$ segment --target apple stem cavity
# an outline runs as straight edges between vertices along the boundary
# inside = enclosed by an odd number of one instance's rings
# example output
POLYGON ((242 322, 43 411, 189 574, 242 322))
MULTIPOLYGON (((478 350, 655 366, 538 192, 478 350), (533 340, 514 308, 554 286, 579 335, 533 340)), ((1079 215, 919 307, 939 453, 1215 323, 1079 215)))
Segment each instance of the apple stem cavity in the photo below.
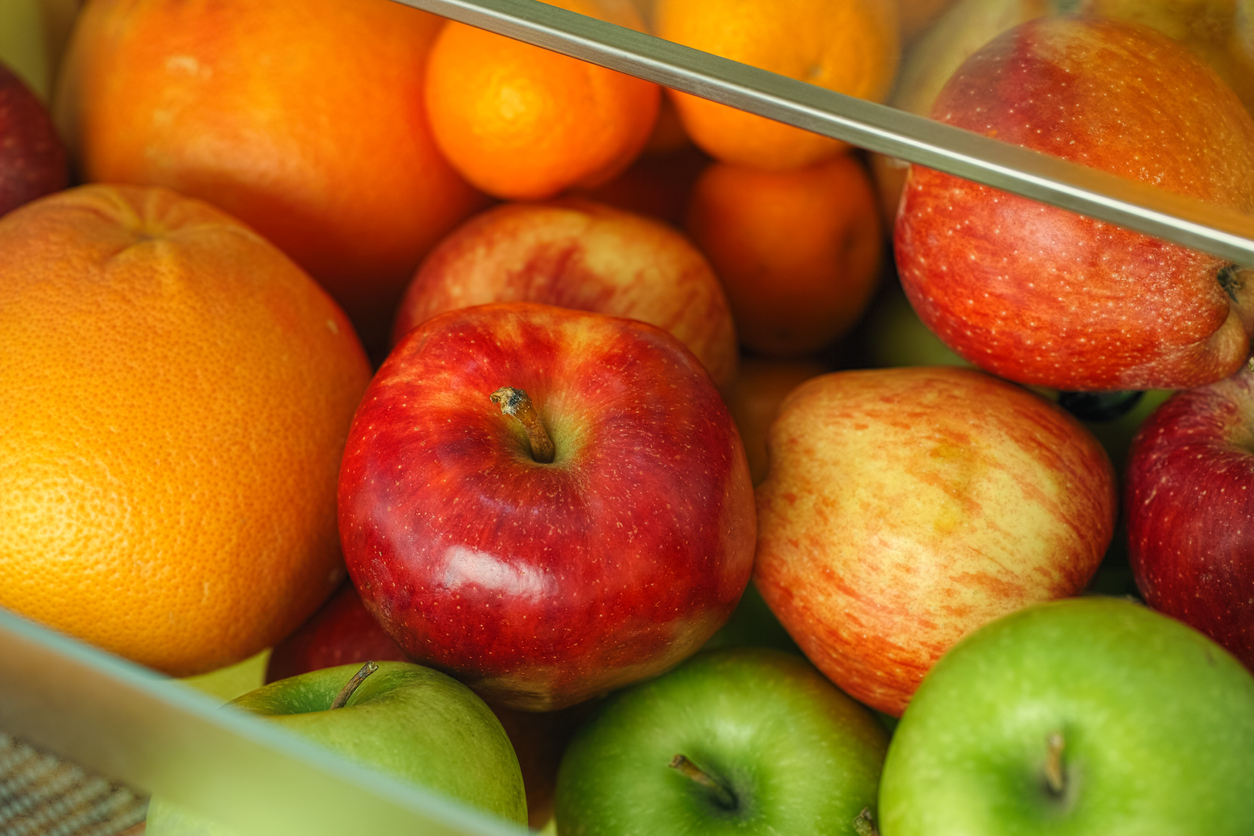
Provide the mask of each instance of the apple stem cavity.
POLYGON ((853 824, 854 830, 857 836, 880 836, 879 832, 875 824, 873 815, 870 808, 863 808, 855 818, 853 824))
POLYGON ((1238 292, 1241 288, 1241 284, 1238 265, 1233 264, 1228 264, 1219 270, 1216 277, 1218 282, 1232 302, 1238 302, 1238 292))
POLYGON ((1065 776, 1062 758, 1065 741, 1062 734, 1058 732, 1054 732, 1047 736, 1047 756, 1044 770, 1047 786, 1051 794, 1057 797, 1062 796, 1066 788, 1065 776))
POLYGON ((337 694, 330 705, 330 709, 337 709, 343 707, 355 691, 368 676, 378 670, 378 664, 372 661, 368 661, 357 671, 337 694))
POLYGON ((526 392, 517 388, 505 386, 490 394, 490 398, 502 411, 506 415, 515 417, 523 426, 531 447, 531 454, 535 461, 546 464, 552 463, 555 457, 555 448, 552 440, 526 392))
POLYGON ((695 764, 683 754, 676 754, 670 762, 669 766, 704 787, 712 791, 715 803, 725 810, 735 810, 739 805, 738 800, 733 792, 721 782, 711 776, 695 764))

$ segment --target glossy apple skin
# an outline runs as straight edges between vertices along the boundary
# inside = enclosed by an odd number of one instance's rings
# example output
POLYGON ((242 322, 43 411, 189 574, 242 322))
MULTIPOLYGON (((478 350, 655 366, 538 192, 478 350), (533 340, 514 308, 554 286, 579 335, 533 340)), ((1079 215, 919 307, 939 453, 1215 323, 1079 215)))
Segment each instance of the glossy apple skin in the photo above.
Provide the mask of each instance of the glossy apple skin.
MULTIPOLYGON (((369 613, 352 584, 347 582, 302 627, 272 649, 265 675, 266 684, 315 670, 368 661, 410 661, 405 653, 369 613)), ((528 826, 538 830, 552 818, 554 786, 562 752, 584 710, 582 706, 555 712, 526 712, 489 705, 505 730, 518 758, 527 798, 528 826)))
POLYGON ((1254 374, 1248 366, 1233 376, 1213 384, 1177 393, 1151 413, 1132 441, 1124 482, 1130 565, 1138 588, 1149 605, 1188 624, 1215 639, 1254 671, 1254 374))
MULTIPOLYGON (((1176 389, 1200 385, 1231 375, 1248 357, 1254 322, 1254 281, 1224 260, 915 165, 908 177, 894 233, 895 255, 904 288, 923 321, 964 358, 1006 379, 1065 390, 1176 389)), ((1183 47, 1149 28, 1079 17, 1040 18, 1011 28, 971 56, 942 89, 931 115, 941 121, 1245 213, 1254 212, 1254 121, 1232 91, 1183 47)))
MULTIPOLYGON (((353 664, 317 670, 261 686, 227 703, 230 709, 248 712, 357 763, 476 808, 518 826, 527 822, 523 782, 515 753, 502 726, 486 704, 463 684, 428 667, 397 661, 379 661, 377 669, 362 680, 342 707, 331 709, 335 697, 361 666, 353 664)), ((236 836, 231 822, 208 821, 193 811, 160 799, 149 808, 146 836, 236 836)), ((221 815, 241 816, 241 811, 220 811, 221 815)), ((291 825, 279 832, 293 832, 291 825)))
POLYGON ((1115 477, 1106 452, 1078 421, 1038 395, 977 370, 955 367, 916 367, 829 373, 802 384, 785 400, 767 438, 771 471, 757 490, 759 535, 754 582, 773 612, 814 664, 851 696, 886 714, 899 717, 926 672, 962 636, 999 616, 1036 602, 1074 595, 1086 587, 1112 540, 1117 504, 1115 477))
POLYGON ((1003 836, 1007 834, 1091 834, 1105 836, 1242 836, 1254 832, 1254 678, 1233 657, 1201 633, 1144 606, 1119 597, 1085 596, 1036 605, 986 625, 959 644, 932 669, 893 734, 881 779, 879 815, 881 836, 1003 836), (1045 776, 1049 735, 1062 733, 1063 793, 1051 794, 1045 776))
POLYGON ((67 153, 45 106, 29 87, 8 67, 0 63, 0 215, 36 198, 66 188, 70 182, 67 153))
POLYGON ((726 390, 736 373, 739 350, 732 313, 724 289, 710 262, 685 234, 660 220, 588 199, 570 198, 554 201, 500 204, 471 218, 448 235, 422 262, 396 313, 393 342, 415 325, 437 313, 471 305, 499 302, 535 302, 638 319, 668 330, 694 352, 720 389, 726 390))
POLYGON ((743 446, 726 406, 697 359, 670 334, 644 322, 544 305, 517 303, 470 307, 435 316, 404 336, 380 369, 354 417, 340 476, 339 521, 346 563, 364 604, 412 659, 452 673, 494 704, 530 710, 557 709, 668 669, 692 653, 728 619, 750 578, 756 530, 752 488, 743 446), (558 451, 551 465, 535 462, 521 429, 489 400, 490 394, 506 384, 528 392, 558 451))
POLYGON ((612 695, 578 731, 564 758, 558 780, 556 823, 560 834, 611 836, 719 833, 836 835, 854 834, 853 822, 863 808, 873 808, 888 737, 872 713, 840 691, 798 655, 764 648, 736 648, 701 653, 667 674, 612 695), (731 790, 737 801, 735 809, 726 809, 702 786, 667 766, 676 754, 684 755, 731 790))

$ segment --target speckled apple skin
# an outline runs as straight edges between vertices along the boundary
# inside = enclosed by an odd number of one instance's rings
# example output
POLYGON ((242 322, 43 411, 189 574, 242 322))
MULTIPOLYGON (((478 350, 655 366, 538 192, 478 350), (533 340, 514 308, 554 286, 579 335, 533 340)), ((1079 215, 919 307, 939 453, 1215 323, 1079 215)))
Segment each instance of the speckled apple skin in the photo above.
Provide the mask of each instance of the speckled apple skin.
POLYGON ((481 305, 434 316, 404 336, 377 373, 354 419, 341 471, 339 518, 346 563, 365 604, 411 658, 454 674, 496 705, 533 710, 557 709, 668 669, 698 649, 729 617, 750 578, 756 533, 754 501, 744 449, 727 408, 700 363, 675 337, 642 322, 536 304, 481 305), (533 460, 521 429, 488 398, 505 384, 527 391, 556 443, 556 460, 547 466, 533 460))
POLYGON ((706 257, 684 234, 667 223, 586 199, 568 198, 541 202, 507 202, 475 215, 447 236, 426 256, 408 287, 394 319, 393 342, 418 323, 440 312, 473 305, 500 302, 537 302, 637 319, 654 324, 676 336, 697 356, 721 391, 728 391, 737 373, 739 350, 732 314, 721 282, 706 257))
POLYGON ((1153 608, 1172 616, 1209 635, 1254 672, 1254 373, 1248 366, 1226 380, 1176 394, 1153 412, 1133 439, 1124 481, 1130 562, 1138 589, 1153 608))
POLYGON ((769 473, 757 491, 759 535, 754 579, 764 599, 806 655, 843 690, 873 708, 899 717, 926 672, 963 635, 999 616, 1035 602, 1074 595, 1083 590, 1100 563, 1113 535, 1117 504, 1114 473, 1104 449, 1075 419, 1034 393, 977 370, 956 367, 902 368, 834 372, 809 380, 790 393, 768 435, 769 473))
MULTIPOLYGON (((1248 357, 1254 322, 1254 270, 1234 271, 1224 260, 915 165, 907 181, 895 226, 894 249, 904 288, 923 321, 952 349, 979 366, 1011 380, 1068 390, 1187 388, 1230 376, 1248 357)), ((941 91, 931 115, 941 121, 1231 209, 1254 213, 1254 121, 1230 88, 1179 45, 1147 28, 1077 17, 1041 18, 1008 31, 971 56, 941 91)))

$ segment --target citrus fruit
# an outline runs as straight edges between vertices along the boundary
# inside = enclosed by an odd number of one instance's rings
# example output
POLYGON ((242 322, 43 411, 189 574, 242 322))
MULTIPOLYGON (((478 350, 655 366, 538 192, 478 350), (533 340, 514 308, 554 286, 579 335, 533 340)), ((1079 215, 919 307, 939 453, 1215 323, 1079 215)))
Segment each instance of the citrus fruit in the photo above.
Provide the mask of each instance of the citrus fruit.
POLYGON ((243 660, 283 638, 313 612, 345 576, 336 527, 335 490, 339 461, 353 413, 371 374, 362 346, 340 308, 304 271, 255 232, 209 205, 159 188, 87 185, 33 201, 0 219, 0 337, 6 356, 0 367, 0 606, 174 677, 203 673, 243 660))
MULTIPOLYGON (((572 186, 594 187, 613 178, 632 163, 650 139, 657 118, 661 94, 656 84, 462 23, 449 22, 432 48, 427 72, 426 103, 436 143, 459 172, 478 188, 497 197, 516 200, 549 198, 572 186)), ((607 0, 563 0, 549 4, 642 31, 640 16, 628 1, 614 3, 607 0)))
POLYGON ((712 263, 725 288, 741 344, 759 354, 775 357, 800 357, 823 349, 850 329, 865 311, 877 286, 885 256, 886 233, 877 211, 875 191, 863 165, 854 155, 841 155, 809 167, 787 171, 769 171, 719 162, 707 167, 693 188, 685 228, 712 263))
POLYGON ((72 37, 53 103, 58 123, 85 180, 165 186, 210 202, 250 225, 282 249, 328 289, 346 311, 369 347, 386 340, 394 305, 422 255, 446 232, 486 202, 445 161, 432 140, 422 101, 426 55, 444 20, 388 0, 95 0, 85 7, 72 37))
MULTIPOLYGON (((896 0, 658 0, 654 12, 654 30, 660 38, 859 98, 882 102, 890 92, 901 49, 896 0)), ((685 129, 693 141, 716 159, 770 169, 800 168, 848 149, 847 143, 688 94, 670 90, 685 129)))

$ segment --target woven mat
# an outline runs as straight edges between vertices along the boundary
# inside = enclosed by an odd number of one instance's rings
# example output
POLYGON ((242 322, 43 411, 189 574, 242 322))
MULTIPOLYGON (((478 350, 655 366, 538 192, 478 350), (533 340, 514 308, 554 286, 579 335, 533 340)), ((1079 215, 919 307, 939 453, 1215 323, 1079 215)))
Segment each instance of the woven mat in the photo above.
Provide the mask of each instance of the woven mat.
POLYGON ((147 796, 93 774, 82 768, 40 750, 21 740, 0 732, 0 834, 7 836, 137 836, 142 833, 147 804, 147 796))

